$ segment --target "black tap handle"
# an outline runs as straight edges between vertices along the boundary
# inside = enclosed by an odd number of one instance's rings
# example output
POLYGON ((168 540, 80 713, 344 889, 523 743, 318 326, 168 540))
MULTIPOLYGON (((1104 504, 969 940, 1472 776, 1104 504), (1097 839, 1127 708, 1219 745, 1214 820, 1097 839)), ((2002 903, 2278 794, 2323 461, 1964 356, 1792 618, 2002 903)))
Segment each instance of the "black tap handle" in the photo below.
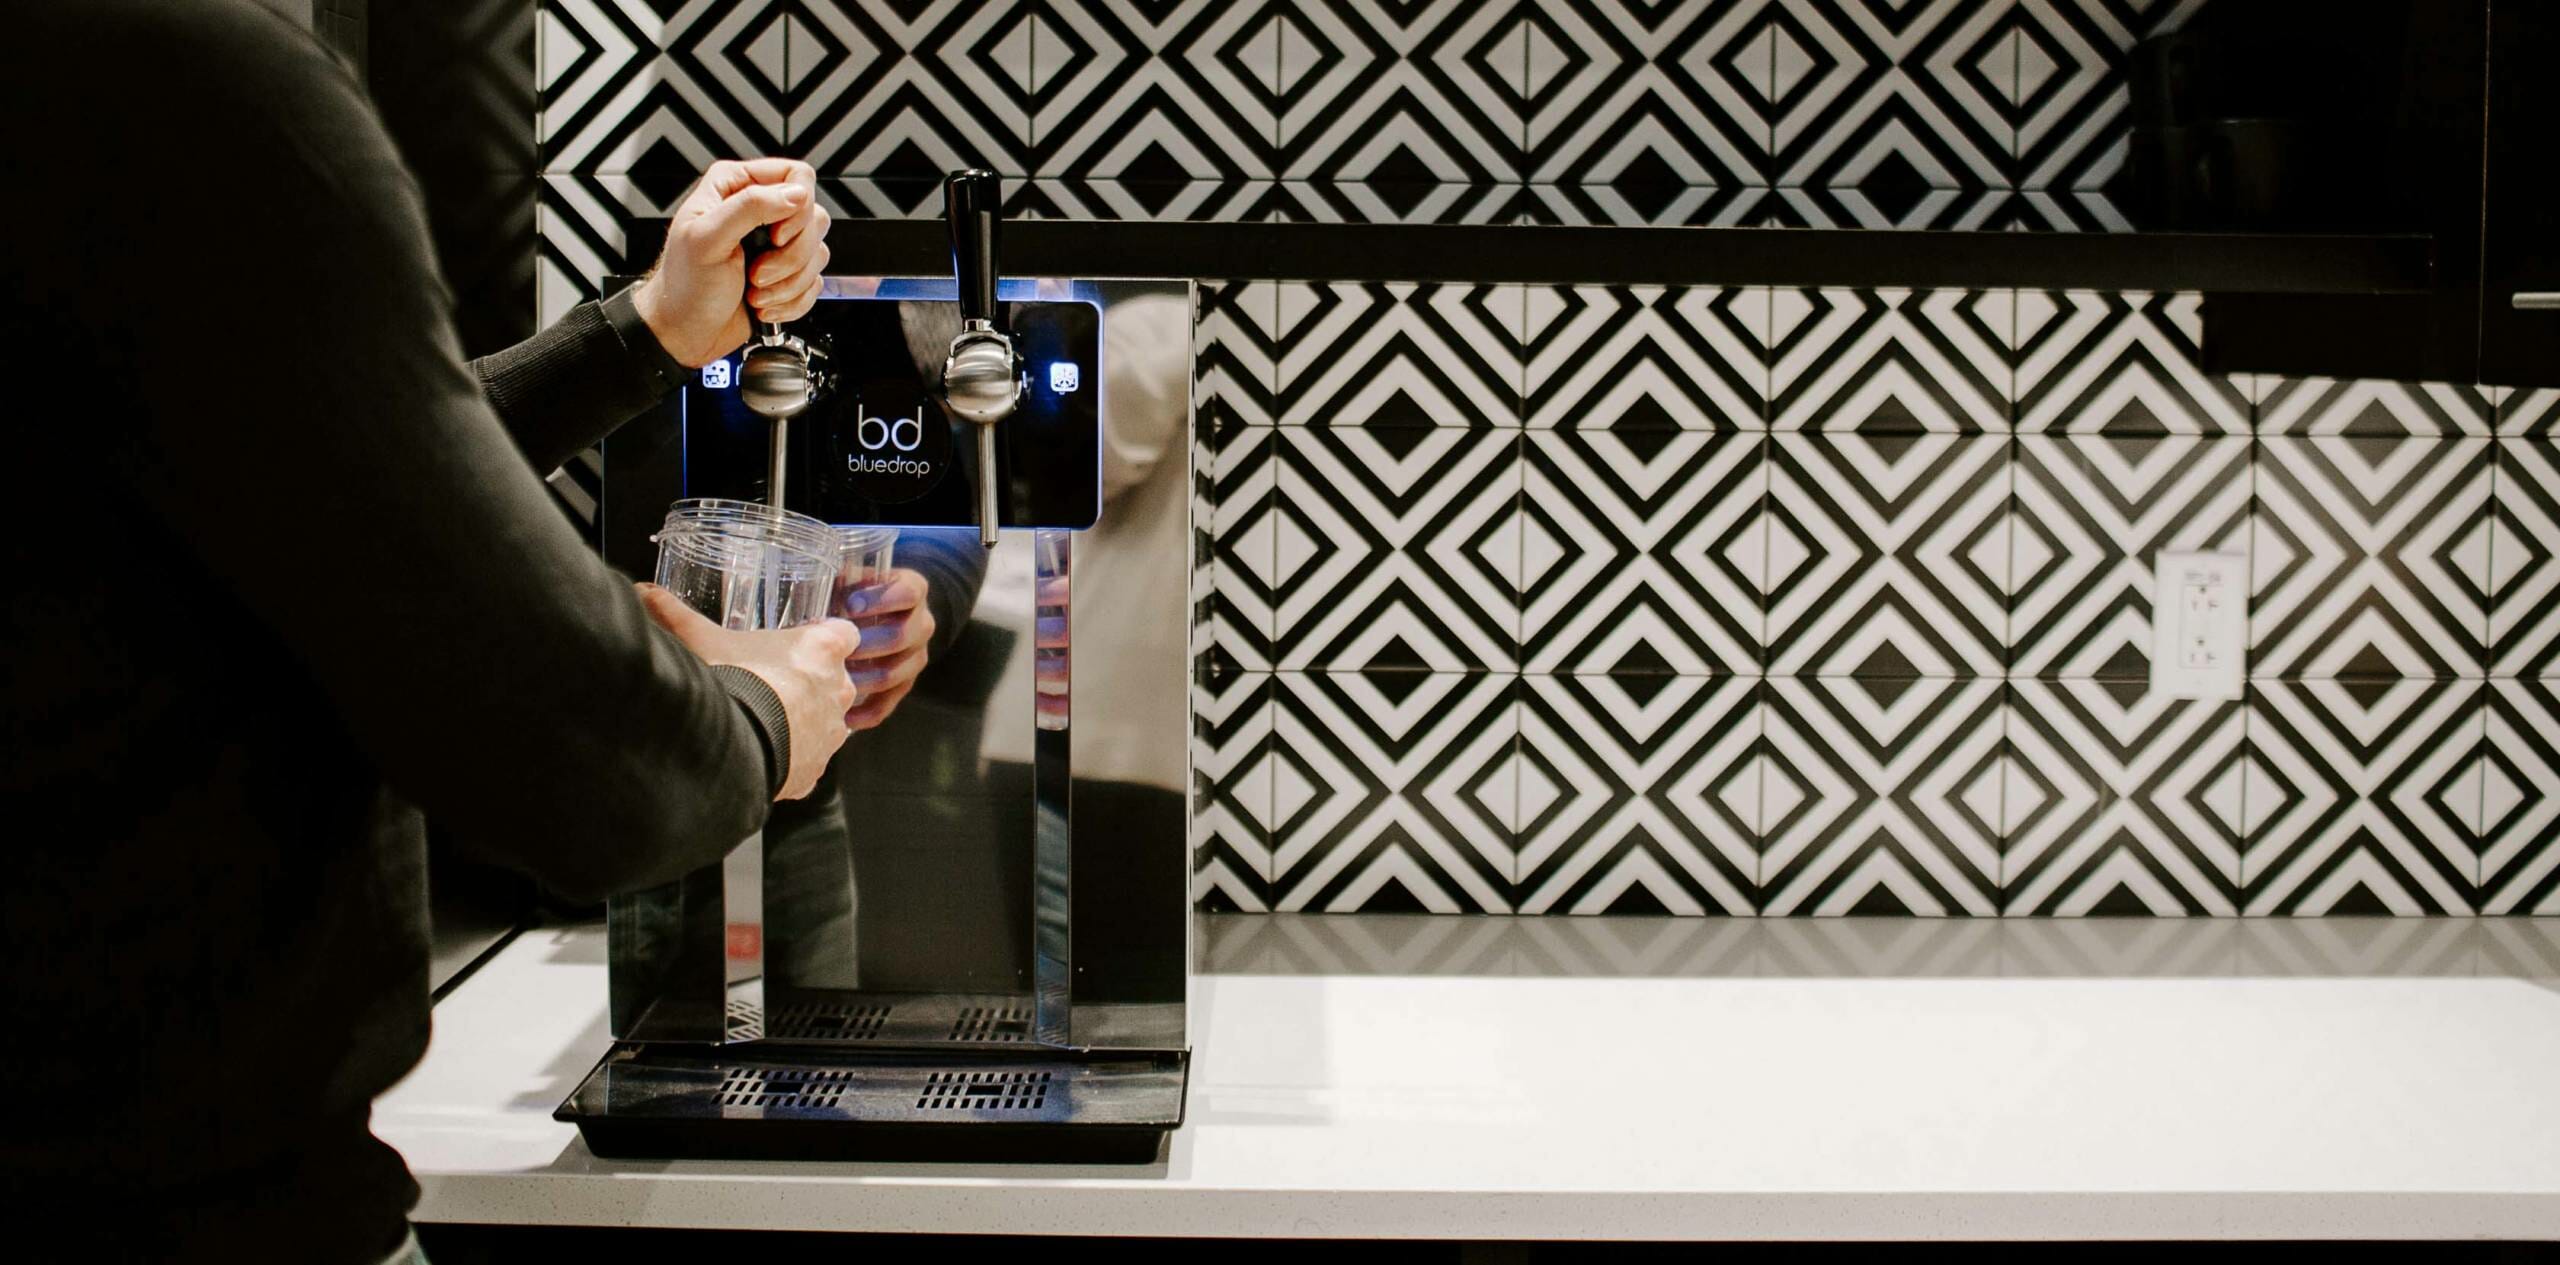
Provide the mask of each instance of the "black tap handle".
POLYGON ((999 177, 993 172, 974 169, 951 172, 943 186, 962 318, 993 322, 1001 329, 997 314, 997 236, 1001 202, 999 177))
MULTIPOLYGON (((752 274, 758 261, 774 248, 770 225, 758 225, 747 234, 741 243, 744 256, 742 271, 742 301, 746 291, 752 289, 752 274)), ((758 341, 779 335, 779 326, 766 322, 750 306, 749 313, 752 330, 758 341)))

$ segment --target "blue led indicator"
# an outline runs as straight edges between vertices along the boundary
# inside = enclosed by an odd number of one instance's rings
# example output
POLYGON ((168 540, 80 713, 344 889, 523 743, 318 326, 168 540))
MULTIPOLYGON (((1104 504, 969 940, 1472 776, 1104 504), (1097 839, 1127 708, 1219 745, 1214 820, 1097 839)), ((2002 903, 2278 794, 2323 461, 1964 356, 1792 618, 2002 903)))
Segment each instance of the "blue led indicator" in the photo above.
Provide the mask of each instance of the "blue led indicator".
POLYGON ((1068 394, 1077 391, 1080 386, 1080 368, 1075 362, 1052 362, 1048 367, 1048 378, 1050 390, 1056 394, 1068 394))

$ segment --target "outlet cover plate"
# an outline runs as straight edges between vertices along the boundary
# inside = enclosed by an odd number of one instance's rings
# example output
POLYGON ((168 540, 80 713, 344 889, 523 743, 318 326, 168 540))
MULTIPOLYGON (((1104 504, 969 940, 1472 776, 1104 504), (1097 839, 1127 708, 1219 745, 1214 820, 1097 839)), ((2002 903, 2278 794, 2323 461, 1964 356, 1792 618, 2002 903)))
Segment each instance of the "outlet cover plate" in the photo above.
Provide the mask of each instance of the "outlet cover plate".
POLYGON ((2247 607, 2247 557, 2239 552, 2163 551, 2156 556, 2150 689, 2172 698, 2238 700, 2243 697, 2247 607))

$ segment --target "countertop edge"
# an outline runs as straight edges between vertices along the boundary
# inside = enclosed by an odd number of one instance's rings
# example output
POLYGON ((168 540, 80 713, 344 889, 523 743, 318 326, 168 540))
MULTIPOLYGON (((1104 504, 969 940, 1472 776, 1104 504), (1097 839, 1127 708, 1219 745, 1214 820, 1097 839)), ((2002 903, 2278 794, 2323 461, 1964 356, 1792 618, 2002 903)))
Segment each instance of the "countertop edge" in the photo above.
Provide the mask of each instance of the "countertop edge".
POLYGON ((1375 1191, 1286 1194, 1266 1190, 1134 1189, 1126 1187, 1026 1187, 983 1182, 732 1180, 718 1174, 656 1173, 623 1175, 425 1175, 415 1219, 429 1223, 950 1234, 1335 1239, 1683 1241, 1909 1240, 1960 1241, 2217 1240, 2560 1240, 2560 1196, 2533 1193, 2207 1192, 1755 1192, 1375 1191))

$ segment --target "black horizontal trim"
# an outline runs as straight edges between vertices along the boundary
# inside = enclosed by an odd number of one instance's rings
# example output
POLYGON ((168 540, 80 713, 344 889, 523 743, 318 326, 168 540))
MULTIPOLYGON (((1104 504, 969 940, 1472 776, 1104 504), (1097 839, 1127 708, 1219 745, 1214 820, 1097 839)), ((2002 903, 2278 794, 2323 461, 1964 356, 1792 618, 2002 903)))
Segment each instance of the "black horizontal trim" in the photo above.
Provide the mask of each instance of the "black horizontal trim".
MULTIPOLYGON (((2415 293, 2429 290, 2434 276, 2434 241, 2425 235, 1964 232, 1847 229, 1424 225, 1030 220, 1004 225, 1002 271, 1019 276, 1590 284, 2072 288, 2309 294, 2415 293)), ((951 268, 946 228, 939 220, 836 220, 828 235, 832 274, 934 276, 951 268)), ((654 255, 664 221, 634 222, 626 239, 654 255)), ((636 272, 650 260, 627 261, 636 272)))

